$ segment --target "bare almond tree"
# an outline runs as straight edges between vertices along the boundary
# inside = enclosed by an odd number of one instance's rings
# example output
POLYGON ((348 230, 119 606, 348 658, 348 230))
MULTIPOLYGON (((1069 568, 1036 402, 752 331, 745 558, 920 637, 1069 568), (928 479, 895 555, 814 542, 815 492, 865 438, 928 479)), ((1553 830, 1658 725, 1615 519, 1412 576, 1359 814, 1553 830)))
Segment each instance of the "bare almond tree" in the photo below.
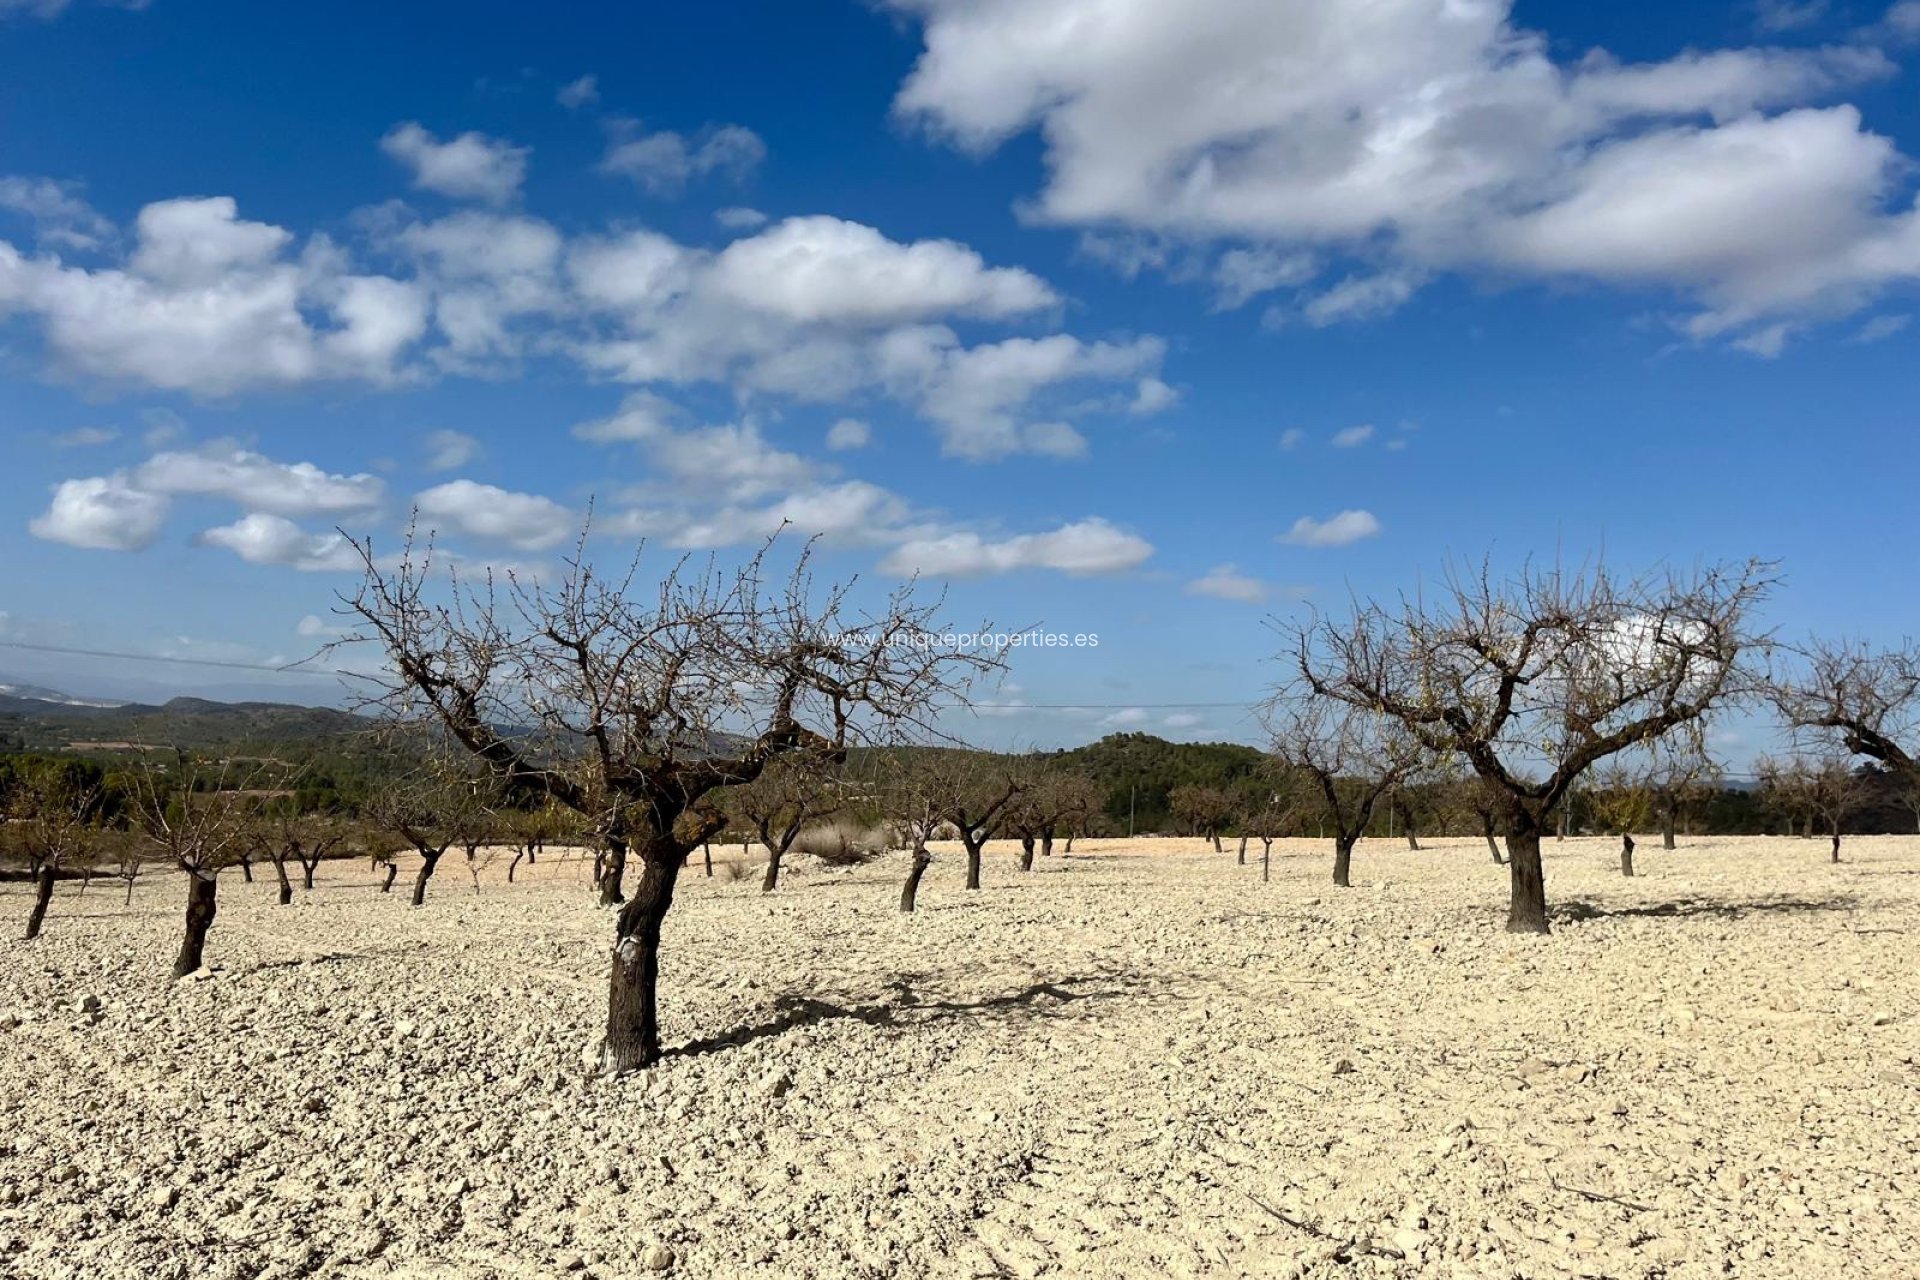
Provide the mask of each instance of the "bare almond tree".
POLYGON ((1861 642, 1814 640, 1793 654, 1789 671, 1775 679, 1770 693, 1778 711, 1800 739, 1868 757, 1911 777, 1920 776, 1920 648, 1910 643, 1897 649, 1877 650, 1861 642))
POLYGON ((1619 835, 1621 840, 1620 865, 1623 876, 1631 878, 1635 875, 1635 831, 1643 829, 1654 812, 1655 798, 1650 761, 1620 757, 1598 766, 1593 773, 1593 786, 1587 793, 1588 809, 1600 824, 1619 835))
POLYGON ((1600 567, 1574 571, 1529 567, 1500 583, 1484 568, 1472 576, 1450 575, 1436 604, 1416 597, 1391 607, 1359 603, 1345 620, 1318 617, 1286 629, 1295 692, 1390 716, 1435 754, 1461 757, 1495 793, 1509 852, 1509 931, 1549 931, 1540 841, 1575 783, 1596 763, 1705 717, 1718 706, 1758 691, 1752 658, 1765 639, 1755 629, 1754 611, 1773 583, 1771 565, 1752 563, 1625 580, 1600 567))
POLYGON ((1865 786, 1850 757, 1837 749, 1814 754, 1803 754, 1784 760, 1763 756, 1754 765, 1765 801, 1777 811, 1790 815, 1789 824, 1804 818, 1804 832, 1810 835, 1816 819, 1826 827, 1830 842, 1830 862, 1840 863, 1843 826, 1848 816, 1859 806, 1865 795, 1865 786))
POLYGON ((799 751, 772 762, 754 782, 730 790, 726 796, 727 806, 740 821, 757 833, 768 858, 761 885, 763 893, 776 890, 783 859, 805 828, 840 809, 843 800, 830 775, 832 758, 817 752, 799 751))
POLYGON ((1352 852, 1370 825, 1376 808, 1422 767, 1426 752, 1398 721, 1378 712, 1329 698, 1284 691, 1268 702, 1263 716, 1274 756, 1285 768, 1304 777, 1316 795, 1324 817, 1332 824, 1335 851, 1331 880, 1337 887, 1350 887, 1352 852))
MULTIPOLYGON (((182 943, 173 967, 173 976, 178 979, 202 967, 206 940, 217 914, 217 884, 220 871, 238 862, 255 830, 258 806, 249 796, 262 769, 242 770, 234 761, 202 762, 181 750, 166 758, 145 757, 132 772, 132 804, 139 831, 148 847, 185 874, 187 895, 182 943)), ((127 875, 130 898, 133 876, 127 875)))
POLYGON ((11 824, 25 849, 35 890, 23 940, 30 941, 40 936, 57 881, 66 865, 85 856, 95 840, 106 802, 103 786, 57 771, 48 771, 33 779, 29 788, 16 804, 17 812, 11 824))
POLYGON ((1683 824, 1690 825, 1690 815, 1709 800, 1722 783, 1723 770, 1708 750, 1705 721, 1678 728, 1674 733, 1652 745, 1645 780, 1661 825, 1662 847, 1669 852, 1677 848, 1677 832, 1683 824))
POLYGON ((1203 784, 1185 784, 1174 788, 1167 794, 1171 813, 1189 828, 1192 833, 1209 842, 1216 852, 1223 852, 1220 834, 1233 817, 1234 797, 1224 789, 1203 784))
POLYGON ((962 700, 975 677, 1000 666, 996 656, 942 644, 931 607, 903 588, 868 610, 857 609, 846 588, 816 591, 804 551, 782 587, 768 588, 766 549, 733 571, 681 561, 645 594, 637 591, 638 558, 624 576, 604 578, 587 563, 584 539, 555 581, 523 579, 441 589, 428 551, 409 547, 391 567, 362 542, 363 584, 345 603, 361 624, 359 638, 379 645, 390 671, 368 701, 400 721, 433 720, 494 774, 509 794, 552 800, 586 816, 608 848, 600 886, 603 902, 619 902, 628 851, 642 863, 639 882, 617 916, 601 1062, 608 1072, 645 1067, 661 1056, 656 1003, 661 932, 684 859, 727 823, 713 801, 716 792, 755 781, 775 759, 804 749, 837 755, 855 740, 930 722, 938 705, 962 700))

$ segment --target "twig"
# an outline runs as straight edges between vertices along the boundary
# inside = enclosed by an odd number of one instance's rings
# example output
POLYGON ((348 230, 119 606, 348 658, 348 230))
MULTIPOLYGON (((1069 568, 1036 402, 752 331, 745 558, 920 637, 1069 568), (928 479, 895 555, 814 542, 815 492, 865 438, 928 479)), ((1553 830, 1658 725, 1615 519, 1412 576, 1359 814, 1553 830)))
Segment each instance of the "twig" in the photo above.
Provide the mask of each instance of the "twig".
POLYGON ((1616 1196, 1558 1182, 1557 1178, 1550 1175, 1546 1184, 1553 1190, 1573 1193, 1593 1202, 1612 1203, 1632 1210, 1650 1212, 1655 1210, 1655 1206, 1638 1203, 1616 1196))
POLYGON ((1330 1234, 1312 1224, 1292 1217, 1250 1193, 1243 1191, 1238 1192, 1257 1207, 1282 1223, 1320 1239, 1337 1245, 1341 1250, 1352 1251, 1398 1260, 1405 1260, 1406 1255, 1400 1250, 1387 1246, 1377 1245, 1365 1240, 1344 1239, 1330 1234))

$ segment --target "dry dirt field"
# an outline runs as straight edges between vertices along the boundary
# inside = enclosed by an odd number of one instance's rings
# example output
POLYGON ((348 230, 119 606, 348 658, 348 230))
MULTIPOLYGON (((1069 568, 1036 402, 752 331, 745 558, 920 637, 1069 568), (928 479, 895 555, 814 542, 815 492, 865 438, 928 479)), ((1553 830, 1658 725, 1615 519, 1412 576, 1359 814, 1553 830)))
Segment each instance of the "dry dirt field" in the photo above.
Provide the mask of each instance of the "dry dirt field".
POLYGON ((630 1079, 590 1079, 581 1062, 602 1014, 610 921, 588 901, 581 864, 550 859, 515 886, 448 860, 423 910, 380 894, 364 863, 331 865, 317 890, 277 909, 271 883, 224 875, 207 976, 166 981, 179 923, 178 878, 152 876, 127 910, 114 882, 61 890, 41 941, 18 943, 25 887, 0 893, 0 1092, 0 1274, 25 1277, 475 1277, 1204 1276, 1771 1277, 1920 1276, 1920 839, 1857 839, 1833 867, 1821 842, 1693 838, 1671 855, 1643 840, 1640 879, 1619 877, 1610 840, 1548 844, 1554 937, 1502 933, 1505 875, 1473 840, 1442 841, 1423 854, 1363 843, 1350 892, 1324 883, 1331 853, 1314 842, 1277 844, 1272 883, 1191 841, 1086 842, 1026 875, 998 849, 981 893, 962 892, 960 857, 943 849, 911 918, 897 915, 898 861, 842 872, 800 866, 778 893, 690 868, 669 924, 662 1014, 674 1055, 630 1079))

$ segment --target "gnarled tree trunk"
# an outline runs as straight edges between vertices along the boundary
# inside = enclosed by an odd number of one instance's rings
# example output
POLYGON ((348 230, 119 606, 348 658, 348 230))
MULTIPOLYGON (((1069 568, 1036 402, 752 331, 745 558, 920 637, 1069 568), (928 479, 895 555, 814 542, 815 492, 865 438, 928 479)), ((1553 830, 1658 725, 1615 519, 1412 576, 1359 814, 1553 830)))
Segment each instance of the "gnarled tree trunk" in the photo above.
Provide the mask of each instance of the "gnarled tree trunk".
POLYGON ((1483 813, 1481 816, 1484 835, 1493 863, 1499 865, 1504 862, 1496 837, 1496 828, 1494 820, 1491 814, 1483 813))
POLYGON ((56 876, 56 866, 49 860, 40 866, 35 876, 35 899, 27 923, 24 940, 31 941, 39 936, 53 893, 56 876))
POLYGON ((660 1058, 657 997, 659 951, 663 922, 671 906, 676 880, 687 852, 668 838, 656 838, 642 849, 642 872, 634 894, 619 913, 611 964, 607 1029, 601 1056, 603 1070, 618 1072, 647 1067, 660 1058))
POLYGON ((1335 840, 1336 850, 1333 871, 1333 882, 1336 886, 1344 888, 1351 887, 1350 877, 1352 856, 1356 840, 1343 836, 1337 836, 1335 840))
POLYGON ((173 977, 177 979, 192 973, 202 967, 205 941, 216 915, 217 872, 194 870, 187 873, 188 892, 182 945, 173 967, 173 977))
POLYGON ((770 847, 767 865, 761 886, 762 892, 770 892, 776 889, 778 884, 781 861, 783 856, 783 850, 776 848, 770 847))
POLYGON ((1022 851, 1020 861, 1021 870, 1028 873, 1032 870, 1036 849, 1036 838, 1031 834, 1023 834, 1020 838, 1022 851))
POLYGON ((981 889, 981 869, 984 840, 976 840, 962 830, 961 836, 967 859, 966 890, 977 890, 981 889))
POLYGON ((1621 869, 1623 876, 1631 878, 1635 875, 1634 864, 1635 843, 1631 834, 1623 833, 1620 860, 1621 869))
POLYGON ((906 883, 900 886, 900 911, 913 911, 914 902, 920 897, 920 878, 927 874, 927 867, 933 863, 933 855, 928 853, 926 845, 916 845, 913 851, 913 862, 907 869, 906 883))
POLYGON ((1507 928, 1508 932, 1549 933, 1550 929, 1546 911, 1543 860, 1541 850, 1541 823, 1532 815, 1516 805, 1510 816, 1507 845, 1510 880, 1510 908, 1507 928))
POLYGON ((1246 856, 1248 840, 1247 834, 1243 832, 1239 839, 1237 853, 1237 865, 1245 866, 1246 861, 1246 856))
POLYGON ((293 897, 293 888, 287 873, 285 857, 277 857, 272 860, 277 879, 277 904, 282 906, 290 905, 293 897))
POLYGON ((390 858, 385 865, 385 876, 380 890, 383 894, 390 892, 396 880, 398 872, 398 862, 390 858))
POLYGON ((1040 853, 1043 858, 1050 857, 1053 852, 1053 846, 1055 838, 1055 830, 1051 827, 1042 828, 1041 834, 1040 853))
POLYGON ((1665 811, 1663 817, 1662 844, 1664 850, 1671 851, 1676 848, 1676 829, 1677 811, 1675 806, 1669 806, 1665 811))
POLYGON ((434 852, 422 851, 421 865, 416 875, 411 898, 411 906, 418 907, 424 904, 427 884, 434 873, 442 851, 434 852))

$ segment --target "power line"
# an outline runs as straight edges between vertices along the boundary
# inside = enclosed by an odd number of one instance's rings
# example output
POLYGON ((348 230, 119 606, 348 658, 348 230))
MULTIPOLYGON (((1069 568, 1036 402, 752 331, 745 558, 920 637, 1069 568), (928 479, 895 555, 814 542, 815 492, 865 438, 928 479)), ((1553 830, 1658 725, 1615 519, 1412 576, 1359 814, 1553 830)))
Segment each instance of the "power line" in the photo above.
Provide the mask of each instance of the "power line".
POLYGON ((308 658, 284 665, 262 664, 228 660, 133 653, 62 646, 0 639, 0 647, 43 653, 221 668, 271 673, 326 676, 344 674, 338 670, 303 666, 314 659, 308 658))

